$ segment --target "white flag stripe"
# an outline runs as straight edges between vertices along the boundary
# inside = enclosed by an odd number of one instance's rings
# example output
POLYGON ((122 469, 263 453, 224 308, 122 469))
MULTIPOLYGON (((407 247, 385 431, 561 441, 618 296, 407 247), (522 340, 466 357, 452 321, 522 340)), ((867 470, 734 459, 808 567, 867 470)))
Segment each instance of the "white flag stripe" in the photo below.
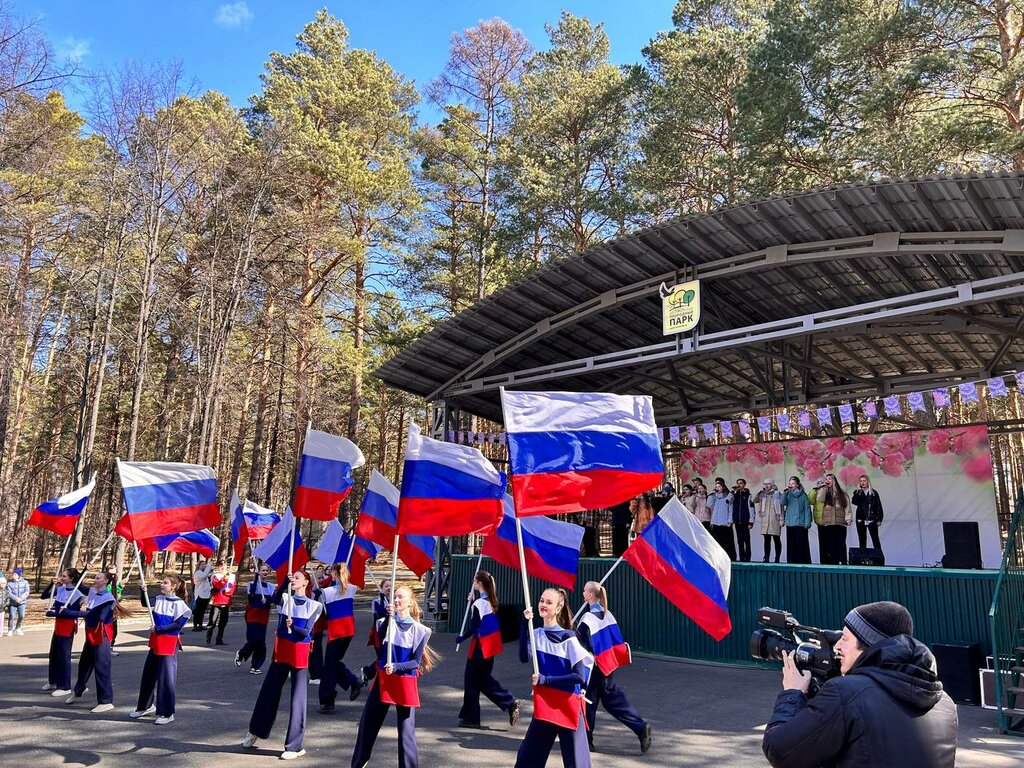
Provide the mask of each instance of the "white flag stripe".
POLYGON ((400 499, 400 490, 376 470, 372 470, 370 479, 367 490, 383 497, 393 506, 397 509, 400 499))
POLYGON ((303 454, 325 459, 345 462, 354 468, 362 466, 365 462, 365 458, 359 448, 351 441, 346 438, 315 430, 308 430, 303 445, 303 454))
POLYGON ((724 595, 728 597, 731 578, 731 562, 727 553, 697 519, 695 515, 689 512, 674 495, 666 504, 658 516, 679 538, 689 546, 718 573, 722 586, 724 595))
POLYGON ((208 479, 216 480, 216 472, 210 466, 165 462, 150 462, 144 463, 123 461, 118 463, 122 487, 132 487, 166 483, 183 482, 208 479))
POLYGON ((445 442, 422 436, 416 424, 411 424, 405 461, 429 461, 449 467, 495 484, 501 484, 501 474, 479 450, 473 447, 445 442))
POLYGON ((507 390, 501 393, 506 432, 511 433, 576 431, 649 433, 657 435, 652 399, 648 396, 637 396, 602 393, 550 392, 516 392, 507 390))
POLYGON ((98 474, 94 473, 89 483, 80 488, 63 495, 56 499, 56 503, 59 508, 66 508, 71 506, 90 495, 95 486, 98 474))

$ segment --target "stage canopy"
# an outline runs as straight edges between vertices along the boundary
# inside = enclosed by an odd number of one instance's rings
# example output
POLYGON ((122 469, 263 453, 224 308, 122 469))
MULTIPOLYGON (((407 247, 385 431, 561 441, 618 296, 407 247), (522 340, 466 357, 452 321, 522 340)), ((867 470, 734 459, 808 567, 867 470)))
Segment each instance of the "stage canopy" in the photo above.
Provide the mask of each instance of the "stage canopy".
POLYGON ((652 395, 659 423, 686 423, 768 408, 891 394, 982 379, 1024 368, 1024 174, 994 174, 890 181, 816 189, 675 219, 547 265, 445 322, 375 372, 387 383, 435 403, 435 432, 443 435, 460 411, 500 421, 499 388, 604 391, 652 395), (659 286, 700 278, 704 319, 695 333, 663 337, 659 286))

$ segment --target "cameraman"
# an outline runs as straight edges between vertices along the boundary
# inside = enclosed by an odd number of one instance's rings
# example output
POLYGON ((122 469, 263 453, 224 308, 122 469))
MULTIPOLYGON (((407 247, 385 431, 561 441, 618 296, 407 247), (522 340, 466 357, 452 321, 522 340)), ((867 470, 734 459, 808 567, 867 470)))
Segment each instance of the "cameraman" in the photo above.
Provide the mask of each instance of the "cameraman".
POLYGON ((950 768, 954 767, 958 723, 956 707, 937 679, 935 660, 926 646, 912 637, 913 621, 907 609, 897 603, 885 601, 858 606, 846 616, 841 638, 836 645, 842 676, 828 680, 811 700, 807 696, 812 675, 797 669, 790 652, 784 656, 783 691, 779 694, 761 746, 771 765, 777 768, 815 768, 821 766, 858 766, 912 768, 950 768))

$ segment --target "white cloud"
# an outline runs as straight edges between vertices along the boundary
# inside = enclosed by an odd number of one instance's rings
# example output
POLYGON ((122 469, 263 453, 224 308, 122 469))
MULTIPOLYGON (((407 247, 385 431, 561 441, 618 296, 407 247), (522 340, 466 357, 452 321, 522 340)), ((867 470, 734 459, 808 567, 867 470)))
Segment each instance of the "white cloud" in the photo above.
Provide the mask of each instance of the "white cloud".
POLYGON ((57 48, 59 55, 75 63, 80 63, 87 56, 91 53, 91 48, 90 41, 69 36, 59 41, 57 48))
POLYGON ((225 28, 234 28, 247 24, 252 21, 254 15, 250 10, 244 0, 238 0, 237 2, 225 4, 219 6, 214 20, 216 24, 225 28))

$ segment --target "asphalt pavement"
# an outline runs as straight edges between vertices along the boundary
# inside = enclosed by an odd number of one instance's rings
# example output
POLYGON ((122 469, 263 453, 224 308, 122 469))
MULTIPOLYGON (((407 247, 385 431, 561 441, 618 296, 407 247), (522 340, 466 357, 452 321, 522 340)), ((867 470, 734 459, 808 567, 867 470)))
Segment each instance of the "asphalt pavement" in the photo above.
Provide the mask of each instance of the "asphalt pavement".
MULTIPOLYGON (((49 628, 30 628, 23 637, 0 638, 0 764, 10 768, 101 765, 107 768, 143 766, 155 758, 161 768, 195 768, 217 764, 248 768, 278 764, 287 718, 287 694, 272 736, 252 752, 239 747, 262 679, 234 666, 232 660, 245 632, 241 615, 235 613, 228 626, 226 647, 205 646, 205 633, 185 632, 179 658, 176 721, 159 727, 151 719, 130 720, 147 646, 147 625, 137 621, 121 626, 114 663, 115 711, 92 715, 95 685, 74 707, 37 690, 45 681, 49 628)), ((761 735, 779 687, 780 672, 754 668, 690 662, 670 658, 635 656, 633 665, 616 673, 616 679, 654 730, 653 747, 642 757, 634 734, 600 710, 597 719, 595 767, 767 766, 760 748, 761 735)), ((455 727, 462 696, 465 645, 457 655, 452 636, 435 634, 433 643, 446 657, 437 669, 420 681, 423 706, 417 713, 417 734, 422 768, 466 766, 496 768, 512 765, 531 713, 531 704, 524 700, 522 721, 510 731, 505 715, 484 699, 484 729, 470 730, 455 727)), ((317 714, 316 687, 310 686, 304 758, 297 765, 338 767, 349 765, 363 698, 351 704, 341 691, 335 716, 317 714)), ((995 729, 995 713, 974 707, 960 707, 959 767, 1016 768, 1024 764, 1024 739, 1002 736, 995 729)), ((530 667, 519 663, 516 646, 507 647, 495 665, 495 676, 518 697, 528 697, 530 667)), ((370 766, 392 766, 398 763, 393 713, 378 740, 370 766)), ((370 662, 373 653, 363 643, 370 618, 364 609, 357 614, 358 635, 345 660, 352 666, 370 662)), ((556 746, 547 766, 561 766, 556 746)), ((75 643, 74 667, 84 635, 80 631, 75 643)))

